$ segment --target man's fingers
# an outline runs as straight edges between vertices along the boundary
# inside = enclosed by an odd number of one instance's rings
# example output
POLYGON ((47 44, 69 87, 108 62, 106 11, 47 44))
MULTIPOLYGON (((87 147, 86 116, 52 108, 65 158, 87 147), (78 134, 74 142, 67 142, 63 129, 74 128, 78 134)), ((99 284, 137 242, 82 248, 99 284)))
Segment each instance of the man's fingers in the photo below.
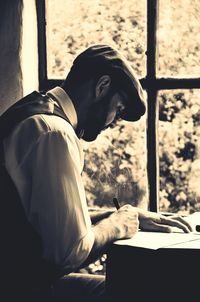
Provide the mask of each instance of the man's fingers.
MULTIPOLYGON (((171 227, 166 225, 159 224, 159 223, 154 222, 150 224, 149 223, 147 231, 163 232, 167 233, 171 233, 172 231, 171 227)), ((146 228, 142 229, 145 230, 145 229, 146 228)))
POLYGON ((188 227, 189 226, 185 224, 185 221, 172 219, 173 218, 166 218, 162 216, 161 218, 160 216, 161 222, 159 223, 163 224, 168 225, 175 227, 177 227, 181 229, 186 233, 188 233, 192 230, 188 227))
POLYGON ((191 224, 187 222, 183 217, 179 216, 174 216, 173 218, 173 216, 169 218, 179 221, 187 226, 190 231, 193 231, 193 229, 191 225, 189 225, 191 224))

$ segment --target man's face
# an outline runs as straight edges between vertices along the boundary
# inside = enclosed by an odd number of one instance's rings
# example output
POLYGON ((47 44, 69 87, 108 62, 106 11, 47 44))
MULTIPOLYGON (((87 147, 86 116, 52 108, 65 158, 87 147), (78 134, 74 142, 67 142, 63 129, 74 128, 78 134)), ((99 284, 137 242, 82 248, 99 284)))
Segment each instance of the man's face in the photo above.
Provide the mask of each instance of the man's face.
POLYGON ((92 104, 89 109, 88 114, 87 121, 84 126, 84 133, 82 137, 83 139, 87 141, 91 141, 95 140, 102 130, 103 130, 109 127, 115 119, 117 114, 119 110, 123 109, 123 97, 118 93, 112 94, 111 93, 106 96, 101 98, 101 100, 96 103, 92 104))

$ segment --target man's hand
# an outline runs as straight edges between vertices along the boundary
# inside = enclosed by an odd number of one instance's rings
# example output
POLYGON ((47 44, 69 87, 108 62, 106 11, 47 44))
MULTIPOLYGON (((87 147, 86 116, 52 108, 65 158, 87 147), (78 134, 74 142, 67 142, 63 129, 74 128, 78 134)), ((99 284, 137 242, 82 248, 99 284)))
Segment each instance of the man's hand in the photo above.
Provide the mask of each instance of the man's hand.
POLYGON ((117 212, 116 210, 109 215, 109 217, 103 219, 98 222, 92 227, 95 237, 94 243, 91 251, 87 259, 83 264, 83 266, 87 265, 97 259, 103 253, 107 252, 107 249, 112 242, 120 239, 131 238, 137 233, 139 226, 138 214, 137 209, 130 205, 123 205, 117 212))
POLYGON ((127 204, 127 205, 122 206, 119 210, 110 215, 109 219, 110 219, 112 225, 115 226, 116 233, 117 239, 128 238, 129 238, 133 237, 135 233, 137 233, 139 226, 138 214, 136 209, 132 206, 127 204))
POLYGON ((168 233, 173 231, 173 227, 178 228, 187 233, 191 232, 193 230, 191 225, 180 216, 178 215, 165 216, 159 213, 158 213, 147 211, 137 208, 138 210, 139 219, 140 225, 140 229, 146 231, 169 232, 168 233))

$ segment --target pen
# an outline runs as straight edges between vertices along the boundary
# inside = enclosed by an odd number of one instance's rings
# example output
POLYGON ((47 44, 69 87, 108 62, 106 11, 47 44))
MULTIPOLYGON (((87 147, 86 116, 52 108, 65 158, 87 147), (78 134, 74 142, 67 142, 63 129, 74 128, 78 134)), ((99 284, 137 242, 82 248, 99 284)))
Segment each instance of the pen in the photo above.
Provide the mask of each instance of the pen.
POLYGON ((117 210, 120 208, 120 205, 117 198, 114 197, 113 200, 113 202, 117 210))

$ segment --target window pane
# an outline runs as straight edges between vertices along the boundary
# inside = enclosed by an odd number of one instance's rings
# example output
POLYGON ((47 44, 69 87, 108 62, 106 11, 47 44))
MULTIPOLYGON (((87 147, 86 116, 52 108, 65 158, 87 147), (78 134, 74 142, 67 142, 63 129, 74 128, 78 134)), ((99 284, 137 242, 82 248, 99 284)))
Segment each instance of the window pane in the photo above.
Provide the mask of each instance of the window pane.
POLYGON ((159 13, 158 36, 158 58, 157 75, 162 76, 195 77, 193 76, 199 77, 200 71, 200 58, 199 54, 200 48, 200 1, 198 0, 159 0, 159 13))
POLYGON ((146 120, 145 116, 136 122, 129 122, 121 121, 112 129, 108 129, 100 134, 94 142, 90 143, 84 142, 85 154, 85 166, 83 175, 85 184, 87 199, 90 206, 96 205, 103 206, 101 205, 113 206, 112 199, 114 196, 118 197, 121 204, 128 203, 145 208, 147 207, 147 189, 146 152, 146 132, 145 128, 146 120))
POLYGON ((83 49, 91 44, 101 43, 103 44, 108 43, 118 48, 128 60, 140 78, 145 75, 145 69, 146 59, 145 55, 146 47, 146 0, 86 0, 46 0, 47 22, 47 48, 48 78, 64 78, 68 71, 75 56, 83 49))
POLYGON ((159 125, 159 131, 158 135, 159 139, 160 175, 160 210, 185 213, 190 213, 196 210, 200 210, 200 109, 199 105, 200 101, 200 90, 196 89, 197 90, 184 90, 162 91, 159 92, 159 114, 160 118, 159 125))

